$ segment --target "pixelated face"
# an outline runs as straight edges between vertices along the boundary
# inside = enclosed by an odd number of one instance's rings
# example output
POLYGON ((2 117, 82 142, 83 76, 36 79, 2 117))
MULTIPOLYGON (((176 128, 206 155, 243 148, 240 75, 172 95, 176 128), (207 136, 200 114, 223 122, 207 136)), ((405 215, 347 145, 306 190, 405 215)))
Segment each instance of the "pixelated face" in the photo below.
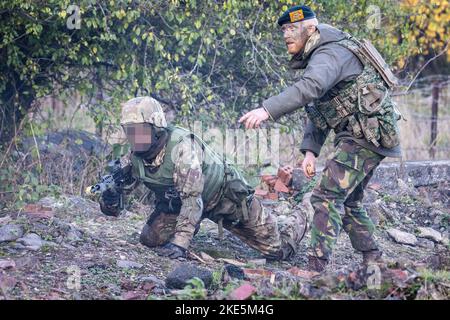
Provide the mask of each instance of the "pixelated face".
POLYGON ((141 123, 137 124, 129 124, 123 125, 124 131, 131 146, 131 151, 141 152, 148 151, 151 145, 152 141, 152 126, 147 123, 141 123))
POLYGON ((307 40, 307 32, 306 27, 305 29, 299 21, 295 23, 287 23, 282 25, 281 29, 287 48, 289 54, 294 55, 300 52, 304 47, 307 40))

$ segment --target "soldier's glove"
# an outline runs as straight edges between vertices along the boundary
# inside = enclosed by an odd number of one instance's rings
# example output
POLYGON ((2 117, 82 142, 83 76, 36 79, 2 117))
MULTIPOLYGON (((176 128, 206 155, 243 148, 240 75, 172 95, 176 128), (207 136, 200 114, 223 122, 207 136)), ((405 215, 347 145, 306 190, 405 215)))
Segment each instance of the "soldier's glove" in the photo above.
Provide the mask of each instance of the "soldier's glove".
POLYGON ((103 192, 100 200, 100 208, 102 212, 103 213, 108 216, 114 216, 116 217, 120 215, 120 211, 119 207, 120 203, 120 196, 117 192, 110 190, 105 190, 107 191, 103 192))
POLYGON ((108 206, 114 206, 118 204, 119 204, 120 198, 120 194, 115 191, 109 189, 104 192, 103 191, 101 198, 102 196, 103 203, 108 206))
POLYGON ((187 250, 177 245, 170 242, 162 247, 161 247, 156 250, 159 255, 171 258, 172 259, 182 258, 186 258, 187 256, 187 250))

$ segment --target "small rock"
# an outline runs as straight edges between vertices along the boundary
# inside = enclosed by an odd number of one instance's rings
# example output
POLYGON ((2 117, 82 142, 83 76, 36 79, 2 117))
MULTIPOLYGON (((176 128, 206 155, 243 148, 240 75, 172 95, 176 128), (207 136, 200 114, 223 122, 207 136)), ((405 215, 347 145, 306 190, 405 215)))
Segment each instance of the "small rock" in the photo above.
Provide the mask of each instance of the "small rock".
POLYGON ((137 300, 142 299, 142 293, 133 291, 129 291, 122 294, 122 299, 125 300, 137 300))
POLYGON ((25 248, 30 250, 35 251, 39 250, 45 243, 46 242, 42 240, 40 236, 34 233, 30 233, 19 239, 17 239, 17 243, 19 243, 25 246, 25 248))
POLYGON ((340 283, 342 283, 346 280, 345 277, 344 277, 339 274, 337 274, 328 272, 317 277, 313 277, 312 280, 313 285, 319 288, 321 287, 325 287, 332 290, 337 287, 340 283))
POLYGON ((17 280, 15 277, 8 276, 3 274, 0 274, 0 292, 2 292, 4 296, 4 294, 15 287, 18 281, 17 280))
POLYGON ((409 245, 414 246, 417 244, 417 237, 412 234, 405 232, 399 230, 394 228, 392 228, 387 230, 387 232, 392 239, 396 242, 401 244, 405 244, 409 245))
POLYGON ((206 253, 202 251, 201 253, 200 251, 200 255, 201 259, 202 259, 206 262, 211 262, 215 261, 215 259, 206 253))
POLYGON ((256 196, 263 197, 267 196, 269 192, 267 190, 263 190, 259 188, 256 188, 255 191, 254 195, 256 196))
POLYGON ((309 283, 301 283, 300 285, 299 294, 305 298, 308 299, 319 299, 326 295, 326 294, 330 292, 330 289, 325 287, 320 287, 318 288, 314 286, 309 283))
POLYGON ((167 277, 165 283, 168 288, 179 289, 183 289, 187 285, 189 280, 196 277, 202 280, 207 289, 211 284, 213 279, 212 272, 206 269, 198 267, 194 265, 187 263, 182 263, 177 266, 170 273, 167 277))
POLYGON ((14 241, 23 236, 24 231, 23 230, 22 226, 15 224, 8 224, 1 227, 0 228, 0 242, 14 241))
POLYGON ((4 225, 8 224, 12 220, 10 216, 4 216, 6 217, 1 217, 0 220, 0 225, 4 225))
POLYGON ((117 266, 121 268, 128 269, 139 269, 143 267, 143 265, 139 263, 131 261, 125 260, 117 260, 117 266))
POLYGON ((16 268, 20 270, 21 269, 25 269, 29 271, 33 270, 39 263, 39 259, 35 256, 22 256, 24 257, 20 257, 15 260, 16 268))
POLYGON ((78 242, 83 240, 82 238, 82 234, 80 231, 73 227, 72 226, 68 232, 67 232, 66 236, 66 240, 70 242, 78 242))
POLYGON ((398 189, 400 195, 412 195, 417 196, 418 194, 419 193, 415 190, 413 185, 409 182, 405 182, 405 181, 401 179, 397 179, 398 189))
POLYGON ((263 277, 269 277, 274 273, 269 270, 262 269, 258 269, 244 268, 243 270, 246 276, 251 279, 263 277))
POLYGON ((298 267, 293 267, 291 268, 287 271, 295 276, 300 277, 306 279, 311 279, 320 274, 317 272, 311 271, 299 269, 298 267))
POLYGON ((274 185, 274 190, 278 192, 283 192, 287 193, 289 192, 289 188, 284 184, 283 183, 280 178, 276 182, 275 187, 274 185))
POLYGON ((256 288, 250 284, 246 283, 232 291, 229 296, 229 299, 234 300, 246 300, 250 298, 255 292, 256 294, 256 288))
POLYGON ((245 278, 245 275, 243 269, 237 266, 230 264, 226 264, 224 267, 228 275, 232 278, 236 278, 241 280, 245 278))
POLYGON ((373 223, 377 226, 379 225, 383 215, 381 212, 380 203, 379 201, 376 201, 372 203, 368 203, 366 206, 367 212, 369 216, 373 223))
POLYGON ((256 266, 264 266, 266 263, 266 259, 255 259, 247 261, 251 264, 255 265, 256 266))
POLYGON ((418 240, 417 246, 424 248, 430 249, 434 249, 435 245, 433 241, 423 238, 418 240))
POLYGON ((16 265, 14 261, 15 260, 0 260, 0 269, 6 270, 7 269, 12 269, 16 267, 16 265))
POLYGON ((419 227, 417 228, 419 232, 418 237, 425 238, 431 240, 436 243, 438 243, 442 242, 442 237, 441 233, 431 228, 425 227, 419 227))
POLYGON ((151 283, 152 284, 156 287, 163 288, 165 287, 164 281, 154 276, 146 276, 141 278, 140 277, 140 281, 145 284, 151 283))
POLYGON ((225 258, 222 258, 218 260, 225 262, 223 263, 225 263, 234 265, 239 267, 243 267, 247 265, 246 263, 245 263, 237 260, 225 258))
POLYGON ((398 287, 404 287, 404 283, 408 278, 408 272, 404 270, 398 269, 387 269, 383 274, 383 281, 384 283, 393 284, 397 286, 398 287))

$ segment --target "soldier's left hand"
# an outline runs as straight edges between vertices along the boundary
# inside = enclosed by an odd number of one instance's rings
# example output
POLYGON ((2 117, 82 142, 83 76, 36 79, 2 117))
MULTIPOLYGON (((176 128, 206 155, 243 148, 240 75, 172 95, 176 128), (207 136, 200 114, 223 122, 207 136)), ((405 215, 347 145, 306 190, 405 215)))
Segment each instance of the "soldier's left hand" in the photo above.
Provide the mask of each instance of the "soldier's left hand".
POLYGON ((187 250, 179 246, 172 243, 169 243, 156 250, 159 255, 171 258, 172 259, 182 258, 186 258, 187 254, 186 253, 187 250))
POLYGON ((240 123, 245 123, 246 130, 247 129, 258 128, 261 123, 269 118, 269 115, 267 111, 263 108, 258 108, 249 112, 242 116, 239 120, 240 123))

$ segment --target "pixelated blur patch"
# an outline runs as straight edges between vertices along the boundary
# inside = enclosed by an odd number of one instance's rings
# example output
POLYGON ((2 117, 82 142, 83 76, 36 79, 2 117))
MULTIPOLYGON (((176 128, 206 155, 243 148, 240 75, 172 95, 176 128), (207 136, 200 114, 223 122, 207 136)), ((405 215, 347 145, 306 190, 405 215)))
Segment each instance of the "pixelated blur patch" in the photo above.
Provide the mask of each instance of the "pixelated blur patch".
POLYGON ((303 11, 304 10, 300 9, 289 13, 290 18, 290 22, 293 23, 301 20, 305 18, 304 17, 303 11))

